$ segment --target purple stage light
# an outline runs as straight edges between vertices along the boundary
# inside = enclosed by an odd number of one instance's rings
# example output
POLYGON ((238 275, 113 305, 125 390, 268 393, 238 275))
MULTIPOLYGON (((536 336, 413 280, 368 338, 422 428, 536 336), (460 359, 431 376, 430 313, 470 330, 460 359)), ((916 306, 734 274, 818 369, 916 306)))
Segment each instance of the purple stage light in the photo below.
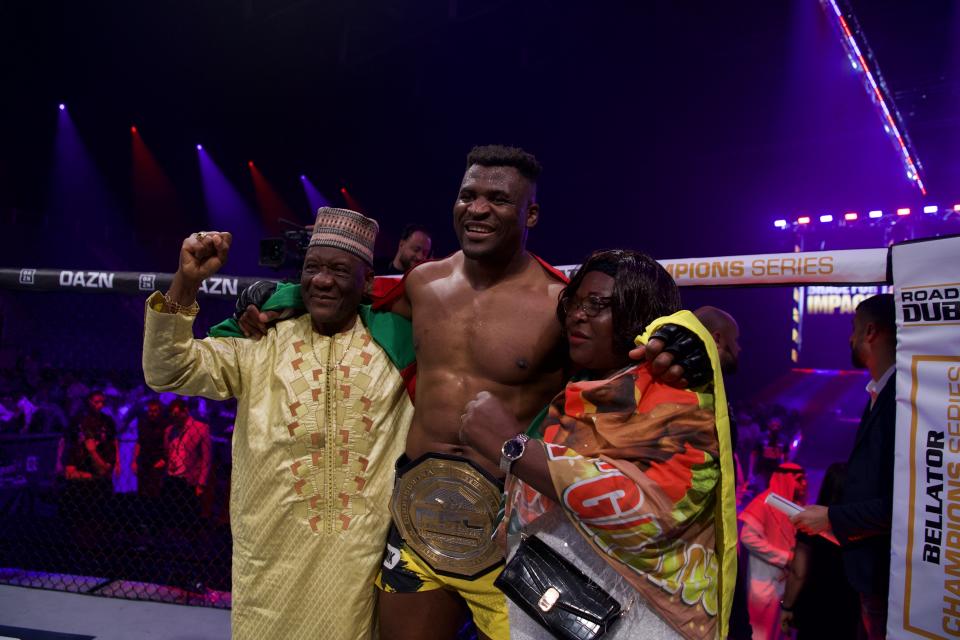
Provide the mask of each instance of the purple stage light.
POLYGON ((911 212, 909 208, 898 208, 895 213, 899 216, 905 216, 910 215, 911 212))
POLYGON ((209 152, 203 150, 197 154, 207 215, 207 223, 210 228, 232 231, 233 235, 231 262, 235 273, 255 273, 257 258, 259 254, 259 239, 265 235, 264 230, 259 221, 259 217, 237 189, 215 163, 209 152))
POLYGON ((60 103, 59 105, 59 109, 60 111, 64 111, 65 109, 65 105, 64 103, 60 103))
POLYGON ((775 220, 774 225, 777 228, 782 229, 786 228, 788 222, 784 219, 777 219, 779 220, 775 220))
POLYGON ((307 177, 306 175, 302 175, 301 180, 305 195, 309 211, 311 212, 311 220, 318 209, 330 205, 328 200, 307 177))
POLYGON ((797 219, 797 224, 804 225, 809 224, 811 220, 809 216, 802 216, 797 219))
POLYGON ((957 204, 953 205, 953 211, 957 213, 960 213, 960 204, 957 204))
POLYGON ((196 148, 198 151, 202 151, 203 149, 202 145, 197 143, 196 148))
POLYGON ((881 218, 883 214, 884 213, 880 210, 872 210, 868 212, 869 218, 874 219, 881 218))
POLYGON ((822 223, 828 223, 833 221, 833 216, 830 214, 826 214, 819 217, 819 221, 822 223))
POLYGON ((854 221, 858 219, 858 214, 855 212, 849 212, 844 214, 844 220, 847 221, 854 221))
MULTIPOLYGON (((48 219, 59 228, 63 230, 61 234, 65 239, 89 225, 95 224, 110 229, 117 239, 130 230, 118 204, 65 107, 62 103, 57 118, 57 132, 55 141, 53 166, 50 177, 47 211, 48 219)), ((125 248, 111 246, 107 248, 101 243, 91 243, 89 247, 78 248, 52 245, 58 251, 68 251, 71 259, 96 261, 109 269, 117 268, 129 259, 125 248)))
POLYGON ((930 214, 936 214, 938 211, 938 206, 936 205, 928 205, 923 207, 923 213, 930 214))

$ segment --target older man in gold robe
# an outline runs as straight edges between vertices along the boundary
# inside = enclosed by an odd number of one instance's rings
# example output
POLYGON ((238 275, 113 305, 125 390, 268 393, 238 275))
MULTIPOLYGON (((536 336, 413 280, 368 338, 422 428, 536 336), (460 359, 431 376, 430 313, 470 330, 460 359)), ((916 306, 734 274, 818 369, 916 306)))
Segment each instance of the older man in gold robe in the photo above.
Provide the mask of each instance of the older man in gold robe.
POLYGON ((153 389, 216 399, 239 398, 238 415, 234 433, 230 514, 233 537, 233 596, 232 629, 234 638, 359 639, 374 636, 375 580, 390 519, 387 505, 393 482, 393 463, 402 452, 413 411, 403 375, 413 359, 409 321, 359 304, 372 279, 372 255, 377 222, 349 210, 324 208, 319 211, 301 277, 302 302, 309 313, 275 324, 261 341, 232 338, 193 339, 192 324, 198 309, 195 297, 203 280, 218 271, 226 259, 231 239, 230 233, 195 233, 182 243, 179 268, 167 294, 155 293, 147 300, 143 361, 145 379, 153 389))

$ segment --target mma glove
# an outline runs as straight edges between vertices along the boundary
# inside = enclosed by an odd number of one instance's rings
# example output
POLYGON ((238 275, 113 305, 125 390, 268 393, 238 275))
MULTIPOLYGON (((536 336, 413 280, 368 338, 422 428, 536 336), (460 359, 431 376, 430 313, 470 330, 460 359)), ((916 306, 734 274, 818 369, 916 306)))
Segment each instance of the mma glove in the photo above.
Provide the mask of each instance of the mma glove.
POLYGON ((658 339, 664 342, 664 352, 671 353, 674 357, 674 364, 683 367, 683 376, 688 382, 689 388, 696 388, 713 381, 713 369, 705 346, 701 339, 691 330, 676 324, 669 323, 661 326, 651 335, 649 339, 658 339))
POLYGON ((234 317, 239 321, 250 304, 253 304, 257 309, 261 309, 266 302, 275 292, 277 287, 277 283, 272 281, 257 281, 252 284, 240 292, 239 296, 236 302, 234 317))

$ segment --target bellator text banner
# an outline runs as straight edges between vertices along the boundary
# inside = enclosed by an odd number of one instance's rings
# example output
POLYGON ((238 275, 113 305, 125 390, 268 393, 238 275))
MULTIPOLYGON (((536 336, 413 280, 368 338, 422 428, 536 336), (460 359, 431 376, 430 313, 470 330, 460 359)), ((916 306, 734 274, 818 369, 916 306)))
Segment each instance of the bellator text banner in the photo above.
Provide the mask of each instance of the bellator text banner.
POLYGON ((960 638, 960 257, 960 236, 894 246, 892 250, 894 288, 897 305, 897 418, 888 636, 892 638, 960 638))

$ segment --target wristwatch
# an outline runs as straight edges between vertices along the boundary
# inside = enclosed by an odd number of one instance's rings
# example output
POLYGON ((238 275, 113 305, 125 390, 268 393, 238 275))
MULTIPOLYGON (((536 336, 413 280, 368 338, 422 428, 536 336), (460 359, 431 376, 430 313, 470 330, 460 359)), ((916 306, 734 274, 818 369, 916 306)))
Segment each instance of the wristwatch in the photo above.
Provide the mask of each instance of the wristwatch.
POLYGON ((526 444, 530 437, 525 434, 520 433, 504 442, 501 449, 500 469, 505 473, 509 473, 513 463, 522 457, 525 451, 526 444))

